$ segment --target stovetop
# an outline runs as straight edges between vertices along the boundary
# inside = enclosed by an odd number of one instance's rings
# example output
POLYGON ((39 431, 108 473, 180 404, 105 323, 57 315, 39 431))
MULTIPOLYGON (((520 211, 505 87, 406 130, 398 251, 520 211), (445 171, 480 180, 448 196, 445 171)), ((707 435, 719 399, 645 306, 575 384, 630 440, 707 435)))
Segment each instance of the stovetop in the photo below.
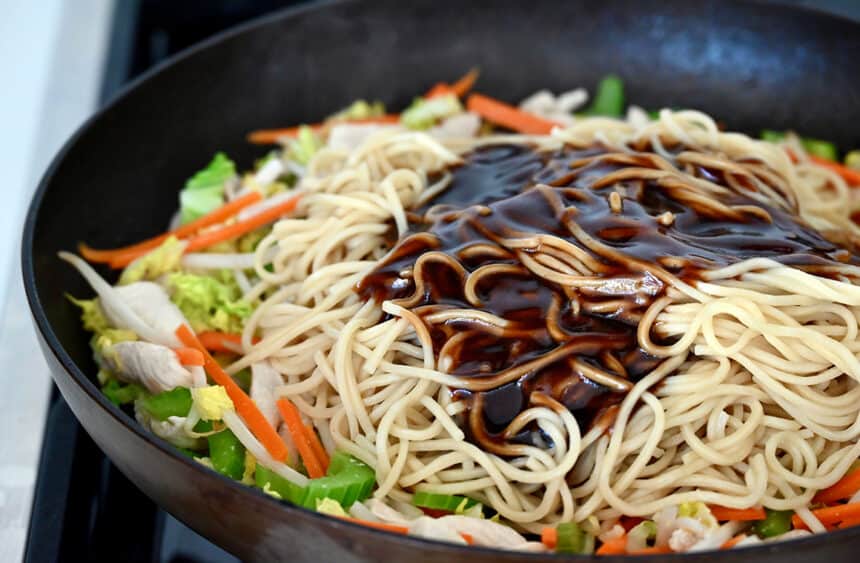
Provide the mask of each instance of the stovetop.
MULTIPOLYGON (((237 559, 213 544, 159 508, 121 474, 81 428, 59 393, 54 389, 47 419, 25 555, 26 562, 68 562, 93 561, 167 563, 236 563, 237 559)), ((111 98, 127 81, 173 54, 223 29, 274 10, 302 2, 284 0, 116 0, 111 36, 102 85, 102 102, 111 98)), ((778 3, 807 5, 860 19, 860 5, 854 0, 774 0, 778 3)))
MULTIPOLYGON (((58 392, 53 389, 46 423, 24 561, 32 563, 102 561, 133 563, 236 563, 240 561, 205 539, 158 507, 119 472, 83 430, 58 392)), ((282 0, 116 0, 101 93, 102 103, 112 98, 126 82, 175 53, 221 30, 271 11, 302 2, 282 0)))

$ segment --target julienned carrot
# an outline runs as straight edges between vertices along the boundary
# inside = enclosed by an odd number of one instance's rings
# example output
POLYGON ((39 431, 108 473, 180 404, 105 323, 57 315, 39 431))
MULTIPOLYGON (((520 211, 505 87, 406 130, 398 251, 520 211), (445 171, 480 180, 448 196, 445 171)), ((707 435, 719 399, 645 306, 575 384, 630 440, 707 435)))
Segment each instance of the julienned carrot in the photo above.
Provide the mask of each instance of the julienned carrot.
POLYGON ((305 425, 306 432, 310 438, 310 443, 314 453, 323 466, 323 470, 327 472, 330 460, 328 455, 321 443, 313 427, 309 425, 305 425))
POLYGON ((180 364, 188 366, 205 366, 205 361, 204 356, 197 349, 189 347, 180 348, 174 349, 174 351, 180 364))
POLYGON ((710 505, 709 508, 713 516, 719 521, 748 521, 763 520, 767 517, 764 509, 760 507, 756 507, 744 509, 736 509, 715 505, 710 505))
POLYGON ((221 367, 205 349, 196 337, 186 325, 180 325, 175 334, 184 345, 198 350, 204 356, 204 367, 209 376, 219 385, 223 386, 234 405, 237 412, 242 418, 252 432, 275 460, 280 461, 286 460, 288 453, 286 445, 277 433, 275 429, 267 420, 256 405, 250 398, 221 367))
POLYGON ((456 95, 454 91, 450 85, 446 83, 441 82, 435 84, 423 97, 426 99, 430 99, 447 95, 456 95))
MULTIPOLYGON (((252 132, 248 134, 247 139, 250 143, 257 144, 276 144, 280 139, 290 137, 296 137, 302 125, 285 128, 258 130, 252 132)), ((397 114, 384 114, 386 115, 357 119, 342 120, 338 122, 359 124, 366 123, 376 123, 380 124, 389 123, 395 123, 399 122, 400 116, 397 114)), ((316 123, 307 126, 316 132, 323 130, 330 123, 316 123)))
POLYGON ((858 526, 860 526, 860 517, 855 518, 848 518, 840 522, 840 523, 837 527, 841 529, 858 526))
POLYGON ((271 223, 295 209, 302 194, 297 194, 281 204, 268 208, 249 218, 223 227, 219 229, 206 232, 189 239, 185 252, 191 252, 203 249, 218 243, 233 239, 271 223))
POLYGON ((464 75, 454 83, 451 86, 451 90, 459 97, 463 97, 471 90, 478 78, 479 74, 478 68, 472 68, 464 75))
POLYGON ((518 132, 528 134, 548 134, 558 124, 522 110, 508 104, 481 94, 472 93, 467 100, 467 109, 493 123, 518 132))
POLYGON ((90 262, 99 263, 107 263, 115 261, 123 261, 130 256, 128 263, 145 252, 158 246, 171 236, 181 239, 189 236, 204 228, 224 221, 249 206, 262 200, 263 196, 258 191, 252 191, 195 220, 168 232, 135 244, 117 249, 105 250, 93 249, 82 243, 78 246, 83 257, 90 262))
POLYGON ((472 89, 478 77, 479 73, 478 68, 472 68, 464 75, 453 84, 449 84, 442 82, 435 84, 423 97, 427 99, 452 94, 462 98, 472 89))
POLYGON ((197 337, 201 344, 210 352, 219 352, 236 353, 241 350, 241 335, 237 334, 217 332, 218 331, 204 331, 197 334, 197 337))
POLYGON ((306 427, 302 421, 298 410, 292 402, 285 398, 281 398, 276 403, 295 445, 298 450, 310 478, 319 478, 325 476, 325 470, 320 459, 318 459, 311 443, 311 440, 306 427))
MULTIPOLYGON (((826 526, 830 526, 838 524, 843 521, 851 521, 855 519, 860 519, 860 502, 855 503, 843 504, 812 510, 812 513, 826 526)), ((794 514, 792 517, 792 524, 795 529, 807 529, 806 525, 798 515, 794 514)))
POLYGON ((618 537, 604 542, 595 552, 598 555, 607 555, 624 554, 626 553, 627 537, 625 534, 618 537))
MULTIPOLYGON (((340 518, 368 527, 403 535, 407 535, 409 531, 408 527, 402 525, 370 521, 344 517, 340 518)), ((474 545, 474 539, 472 535, 461 531, 459 534, 469 545, 474 545)))
POLYGON ((842 177, 849 185, 856 186, 860 186, 860 171, 854 170, 846 167, 841 164, 816 155, 808 155, 810 160, 819 166, 830 169, 842 177))
POLYGON ((541 532, 541 541, 547 548, 551 549, 555 549, 557 542, 557 529, 554 527, 545 527, 541 532))
POLYGON ((818 492, 813 498, 813 503, 827 504, 831 504, 837 501, 848 499, 860 490, 860 469, 857 469, 847 474, 832 486, 818 492))
POLYGON ((733 548, 735 546, 747 537, 746 534, 741 533, 728 540, 719 547, 724 550, 733 548))

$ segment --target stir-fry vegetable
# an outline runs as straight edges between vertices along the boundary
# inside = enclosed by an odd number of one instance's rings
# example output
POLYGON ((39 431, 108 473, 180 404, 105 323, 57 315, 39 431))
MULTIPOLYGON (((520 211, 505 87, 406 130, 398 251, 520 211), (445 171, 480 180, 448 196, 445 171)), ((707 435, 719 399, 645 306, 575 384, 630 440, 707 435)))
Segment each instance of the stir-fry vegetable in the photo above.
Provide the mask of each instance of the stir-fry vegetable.
POLYGON ((525 134, 548 134, 558 124, 520 110, 513 106, 478 93, 473 93, 468 97, 467 104, 468 110, 479 115, 491 123, 525 134))
POLYGON ((183 224, 193 221, 219 208, 224 202, 224 184, 237 176, 234 162, 223 153, 219 152, 207 166, 189 179, 184 188, 180 193, 180 206, 181 220, 183 224))
POLYGON ((466 509, 479 504, 476 500, 463 496, 442 494, 423 491, 416 491, 412 498, 412 502, 416 507, 452 512, 462 511, 466 509))
POLYGON ((766 538, 779 536, 789 531, 792 526, 791 520, 793 511, 778 511, 767 509, 765 518, 756 522, 753 526, 753 531, 760 536, 766 538))
POLYGON ((281 398, 277 403, 278 408, 297 448, 310 477, 319 478, 326 474, 329 462, 327 456, 320 458, 319 453, 325 454, 321 446, 315 446, 313 442, 318 441, 315 433, 305 426, 295 405, 286 398, 281 398))
POLYGON ((245 449, 233 433, 230 430, 226 429, 219 432, 212 434, 207 438, 209 450, 209 457, 211 460, 213 468, 220 473, 235 480, 240 480, 244 474, 245 456, 245 449))
POLYGON ((142 398, 140 402, 142 408, 146 410, 153 418, 163 421, 172 416, 185 417, 191 409, 192 403, 191 391, 183 387, 176 387, 178 388, 142 398))
POLYGON ((614 75, 607 75, 599 82, 591 104, 583 113, 585 115, 596 116, 619 117, 623 115, 625 105, 624 88, 623 81, 618 77, 614 75))

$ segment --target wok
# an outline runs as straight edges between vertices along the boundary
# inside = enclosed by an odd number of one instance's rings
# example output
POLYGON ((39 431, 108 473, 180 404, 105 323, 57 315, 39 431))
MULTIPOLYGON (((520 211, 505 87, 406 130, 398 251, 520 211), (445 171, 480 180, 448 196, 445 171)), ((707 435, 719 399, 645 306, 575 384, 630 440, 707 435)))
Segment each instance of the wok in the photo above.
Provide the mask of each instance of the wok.
MULTIPOLYGON (((730 127, 754 133, 763 127, 791 128, 850 147, 860 146, 860 82, 855 57, 860 51, 860 25, 821 14, 755 3, 622 0, 541 2, 428 0, 409 2, 384 0, 365 3, 340 2, 279 13, 221 35, 189 51, 137 81, 80 128, 55 159, 34 195, 23 234, 23 276, 41 345, 59 389, 88 433, 125 475, 167 511, 240 558, 259 561, 445 561, 469 558, 473 563, 550 560, 554 555, 529 555, 478 548, 469 549, 380 532, 287 505, 202 468, 141 429, 132 418, 104 399, 91 378, 96 371, 77 312, 62 296, 91 294, 78 274, 55 255, 83 240, 99 248, 125 245, 162 231, 176 205, 176 191, 188 176, 221 149, 246 166, 262 152, 242 140, 251 129, 318 120, 357 98, 379 99, 400 108, 436 81, 454 78, 475 64, 483 70, 478 89, 514 101, 543 86, 558 91, 581 85, 592 89, 602 75, 613 71, 625 79, 630 100, 644 107, 695 107, 719 117, 730 127)), ((788 563, 818 559, 837 561, 854 559, 860 544, 860 528, 743 551, 749 561, 788 563)), ((689 561, 730 561, 738 551, 687 555, 689 561)))

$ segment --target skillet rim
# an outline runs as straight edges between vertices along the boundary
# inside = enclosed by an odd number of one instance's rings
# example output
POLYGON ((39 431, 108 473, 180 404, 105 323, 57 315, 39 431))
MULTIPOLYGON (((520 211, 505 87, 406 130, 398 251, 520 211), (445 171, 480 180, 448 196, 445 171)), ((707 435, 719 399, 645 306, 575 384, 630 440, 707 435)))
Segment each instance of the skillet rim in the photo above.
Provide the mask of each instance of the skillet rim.
MULTIPOLYGON (((158 63, 125 84, 78 127, 60 149, 43 173, 28 205, 21 242, 21 268, 25 293, 35 327, 56 361, 91 400, 122 426, 164 454, 187 467, 196 469, 239 494, 249 494, 288 513, 296 511, 310 516, 322 527, 344 528, 359 536, 365 533, 365 541, 375 538, 402 542, 417 550, 423 546, 457 555, 480 552, 532 561, 563 560, 571 555, 508 550, 481 546, 464 546, 416 536, 405 536, 361 525, 345 519, 337 519, 297 505, 276 499, 255 488, 231 479, 188 458, 164 440, 147 431, 122 409, 111 403, 72 359, 55 333, 39 298, 35 274, 33 249, 36 225, 44 199, 60 166, 69 152, 78 144, 79 139, 96 127, 112 109, 134 95, 140 86, 169 68, 233 38, 279 21, 308 13, 351 4, 359 4, 361 0, 318 0, 271 12, 232 27, 203 40, 158 63)), ((701 559, 726 561, 737 554, 753 556, 757 553, 784 551, 793 547, 813 548, 833 537, 860 539, 860 527, 837 530, 779 542, 753 545, 726 551, 713 550, 691 553, 678 553, 637 556, 622 555, 609 557, 601 556, 600 561, 655 561, 670 557, 687 561, 696 561, 701 559)), ((816 18, 838 20, 849 24, 860 32, 860 22, 844 15, 824 11, 818 6, 786 4, 778 0, 769 5, 777 10, 803 13, 816 18)), ((737 6, 761 6, 765 3, 753 0, 729 0, 737 6)), ((576 555, 578 559, 597 559, 595 555, 576 555)), ((166 507, 156 503, 162 509, 169 512, 166 507)))

